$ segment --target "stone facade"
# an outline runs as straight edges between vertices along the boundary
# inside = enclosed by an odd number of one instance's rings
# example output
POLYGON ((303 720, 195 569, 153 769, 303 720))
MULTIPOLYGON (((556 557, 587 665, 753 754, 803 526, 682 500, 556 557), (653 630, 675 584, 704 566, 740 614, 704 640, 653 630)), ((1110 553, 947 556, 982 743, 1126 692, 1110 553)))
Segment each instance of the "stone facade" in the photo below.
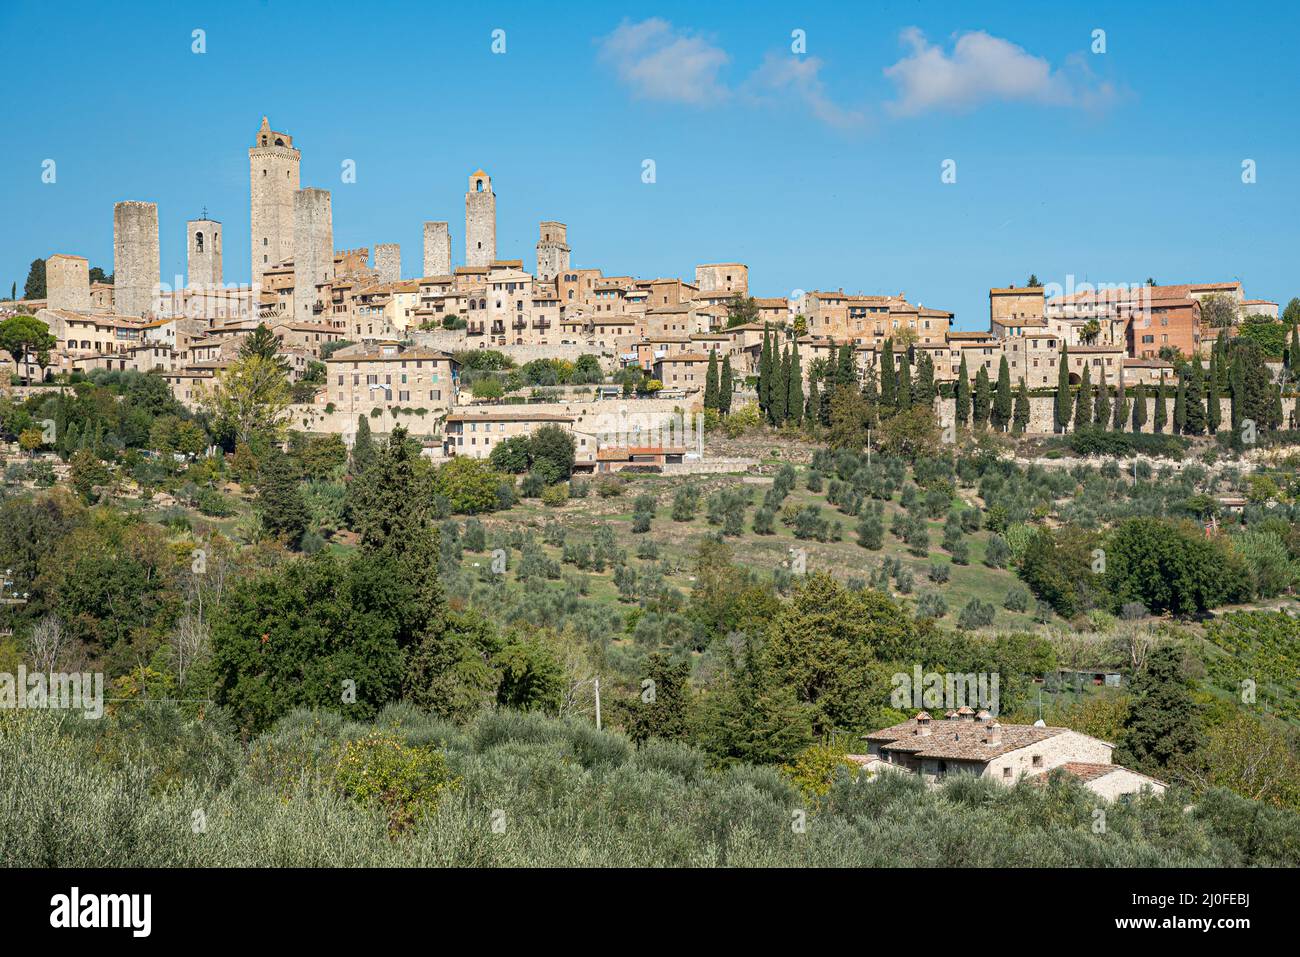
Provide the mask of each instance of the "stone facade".
POLYGON ((696 280, 695 284, 700 292, 717 292, 738 293, 745 296, 748 292, 748 269, 746 265, 738 263, 698 264, 695 270, 696 280))
POLYGON ((266 270, 294 257, 295 197, 299 189, 300 151, 293 147, 291 135, 270 130, 267 118, 263 117, 254 145, 249 149, 251 212, 251 283, 259 285, 266 270))
POLYGON ((394 283, 399 281, 401 277, 401 261, 400 244, 378 244, 375 249, 375 269, 380 283, 394 283))
POLYGON ((330 191, 314 188, 309 188, 297 191, 294 200, 294 311, 296 320, 302 322, 312 321, 317 299, 316 285, 328 282, 333 278, 334 258, 332 243, 332 207, 330 191))
POLYGON ((187 222, 187 284, 191 287, 206 290, 214 290, 222 284, 222 227, 219 222, 207 219, 200 219, 187 222))
POLYGON ((47 308, 79 311, 90 311, 91 299, 88 260, 83 257, 61 254, 56 254, 49 257, 46 262, 47 308))
POLYGON ((154 298, 160 282, 160 261, 157 204, 148 202, 125 201, 116 203, 114 209, 114 241, 115 309, 120 315, 143 316, 152 311, 154 298))
POLYGON ((422 277, 448 276, 452 275, 451 254, 451 240, 448 222, 424 222, 423 268, 422 277))
POLYGON ((543 221, 539 228, 539 240, 536 253, 537 263, 536 271, 538 279, 546 281, 554 280, 556 276, 570 269, 570 248, 567 244, 567 228, 565 224, 553 221, 543 221))
POLYGON ((490 175, 480 169, 469 177, 469 188, 466 194, 466 246, 465 265, 470 266, 489 266, 496 258, 496 218, 495 197, 492 191, 490 175))

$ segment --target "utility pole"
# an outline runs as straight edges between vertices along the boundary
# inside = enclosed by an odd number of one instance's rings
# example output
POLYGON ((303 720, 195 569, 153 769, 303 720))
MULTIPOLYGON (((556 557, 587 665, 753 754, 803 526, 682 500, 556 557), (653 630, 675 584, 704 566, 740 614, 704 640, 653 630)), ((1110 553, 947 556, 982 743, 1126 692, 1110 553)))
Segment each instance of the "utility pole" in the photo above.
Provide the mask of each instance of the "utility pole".
POLYGON ((597 731, 601 730, 602 723, 601 712, 600 689, 600 680, 598 676, 594 679, 595 701, 595 722, 597 731))

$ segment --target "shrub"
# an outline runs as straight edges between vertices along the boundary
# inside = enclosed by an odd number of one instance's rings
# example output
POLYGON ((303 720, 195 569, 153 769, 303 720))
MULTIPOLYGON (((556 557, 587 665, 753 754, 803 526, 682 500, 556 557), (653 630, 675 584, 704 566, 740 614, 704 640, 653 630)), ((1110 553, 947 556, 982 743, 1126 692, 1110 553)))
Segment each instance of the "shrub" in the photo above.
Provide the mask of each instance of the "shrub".
POLYGON ((394 733, 375 730, 358 740, 345 743, 340 750, 335 771, 335 784, 343 794, 363 804, 376 804, 384 810, 391 831, 399 832, 415 823, 420 817, 435 810, 443 793, 458 786, 459 782, 449 771, 445 756, 433 749, 408 747, 394 733))

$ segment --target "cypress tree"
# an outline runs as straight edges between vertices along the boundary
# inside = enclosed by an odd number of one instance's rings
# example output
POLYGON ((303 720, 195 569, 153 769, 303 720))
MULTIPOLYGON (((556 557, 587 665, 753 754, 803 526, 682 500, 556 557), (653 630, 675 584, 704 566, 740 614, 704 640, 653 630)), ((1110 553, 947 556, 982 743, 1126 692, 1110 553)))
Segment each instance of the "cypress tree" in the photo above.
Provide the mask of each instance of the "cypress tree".
POLYGON ((351 460, 350 473, 355 476, 363 473, 375 460, 377 453, 370 429, 368 416, 362 414, 359 418, 351 453, 351 460))
POLYGON ((1023 434, 1027 429, 1030 418, 1030 402, 1025 380, 1022 376, 1019 383, 1015 399, 1013 415, 1013 430, 1015 434, 1023 434))
POLYGON ((1112 423, 1113 430, 1119 432, 1123 431, 1128 421, 1128 406, 1121 358, 1121 367, 1117 378, 1116 391, 1113 407, 1114 411, 1112 423))
POLYGON ((1068 360, 1068 349, 1063 343, 1059 359, 1058 382, 1055 400, 1055 423, 1057 432, 1064 432, 1068 427, 1070 421, 1071 405, 1071 399, 1069 387, 1068 360))
POLYGON ((884 343, 880 363, 881 370, 880 377, 880 393, 881 405, 888 409, 896 408, 897 404, 897 383, 895 369, 892 339, 886 339, 884 343))
POLYGON ((863 397, 866 401, 866 427, 873 429, 878 426, 880 414, 880 398, 877 383, 876 372, 874 368, 868 368, 862 390, 863 397))
POLYGON ((1005 354, 1000 359, 998 378, 992 412, 992 420, 995 427, 1000 431, 1005 431, 1010 423, 1013 412, 1013 404, 1009 368, 1005 354))
POLYGON ((1185 398, 1184 427, 1187 434, 1200 435, 1205 432, 1207 423, 1204 402, 1205 385, 1204 380, 1204 371, 1199 356, 1192 362, 1185 398))
POLYGON ((787 404, 787 418, 797 425, 801 424, 804 407, 804 401, 801 366, 796 340, 791 346, 788 377, 787 382, 788 393, 787 404))
POLYGON ((973 403, 973 423, 975 428, 981 430, 987 427, 991 409, 992 391, 986 367, 981 365, 976 376, 973 403))
POLYGON ((914 390, 916 403, 932 409, 936 393, 933 360, 928 352, 922 351, 916 360, 917 372, 914 384, 914 390))
POLYGON ((1090 370, 1089 365, 1085 362, 1082 376, 1076 397, 1074 428, 1076 432, 1086 429, 1091 425, 1093 413, 1092 406, 1092 392, 1090 370))
POLYGON ((1155 399, 1155 405, 1153 419, 1153 432, 1161 433, 1165 430, 1167 423, 1166 388, 1164 373, 1162 369, 1155 399))
POLYGON ((805 402, 804 413, 804 420, 807 425, 816 425, 820 418, 820 397, 817 377, 810 372, 808 394, 805 402))
POLYGON ((706 410, 715 410, 719 408, 719 382, 716 350, 710 349, 709 354, 703 403, 706 410))
POLYGON ((731 410, 734 381, 729 355, 723 357, 723 360, 719 391, 719 408, 724 415, 729 414, 731 410))
POLYGON ((1281 387, 1279 383, 1271 388, 1271 399, 1269 407, 1268 426, 1273 429, 1279 429, 1282 425, 1284 416, 1281 391, 1281 387))
POLYGON ((288 456, 273 447, 260 463, 257 487, 257 508, 263 527, 274 536, 281 538, 292 548, 296 549, 308 527, 310 515, 300 487, 300 476, 288 456))
POLYGON ((899 409, 907 409, 911 407, 913 398, 909 358, 907 352, 902 352, 899 357, 896 387, 896 404, 899 409))
POLYGON ((969 423, 971 412, 971 397, 969 377, 966 356, 963 349, 956 384, 956 399, 955 408, 956 424, 960 427, 966 427, 969 423))
POLYGON ((1111 407, 1109 389, 1106 382, 1106 375, 1104 366, 1099 366, 1099 379, 1095 391, 1095 396, 1093 406, 1093 425, 1103 430, 1110 426, 1110 419, 1111 407))
POLYGON ((1134 390, 1132 414, 1132 432, 1140 433, 1147 417, 1146 400, 1146 392, 1143 384, 1140 380, 1135 386, 1134 390))
POLYGON ((770 419, 770 402, 769 398, 772 372, 772 349, 768 324, 764 323, 763 343, 760 355, 758 389, 758 401, 761 412, 770 419))
POLYGON ((1182 434, 1186 426, 1186 376, 1180 372, 1178 379, 1175 396, 1173 415, 1173 430, 1175 434, 1182 434))
POLYGON ((837 354, 836 381, 837 386, 854 387, 857 382, 857 371, 853 347, 852 343, 844 343, 839 349, 837 354))
POLYGON ((774 369, 770 397, 771 412, 770 417, 773 425, 778 427, 784 423, 787 417, 788 388, 783 386, 788 383, 789 373, 789 354, 788 347, 782 347, 780 359, 774 358, 774 369))
POLYGON ((1220 426, 1222 417, 1221 411, 1221 391, 1219 379, 1219 358, 1217 350, 1212 350, 1209 370, 1205 386, 1205 401, 1206 425, 1209 433, 1215 434, 1220 426))
POLYGON ((1134 676, 1130 689, 1131 703, 1115 756, 1116 761, 1149 773, 1158 773, 1183 757, 1196 751, 1201 742, 1196 704, 1193 695, 1193 685, 1183 674, 1181 649, 1178 645, 1168 644, 1152 652, 1145 670, 1134 676))

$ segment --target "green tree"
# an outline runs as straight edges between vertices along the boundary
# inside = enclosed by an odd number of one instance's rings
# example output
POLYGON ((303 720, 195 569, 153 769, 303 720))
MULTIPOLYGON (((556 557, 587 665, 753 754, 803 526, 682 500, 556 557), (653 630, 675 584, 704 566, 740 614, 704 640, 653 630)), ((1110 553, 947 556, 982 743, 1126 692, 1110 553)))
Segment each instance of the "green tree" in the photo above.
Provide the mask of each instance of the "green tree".
POLYGON ((1085 362, 1081 379, 1076 396, 1074 423, 1075 432, 1085 430, 1090 426, 1093 416, 1093 397, 1091 379, 1090 366, 1085 362))
POLYGON ((264 323, 259 323, 252 333, 247 336, 240 345, 239 358, 246 358, 257 356, 273 364, 283 373, 287 374, 289 370, 288 362, 279 354, 282 348, 282 337, 275 335, 264 323))
POLYGON ((1022 434, 1027 430, 1030 420, 1030 404, 1026 381, 1022 376, 1017 390, 1013 414, 1013 433, 1022 434))
POLYGON ((729 354, 723 358, 719 387, 718 406, 723 415, 729 414, 731 410, 734 387, 734 379, 729 354))
POLYGON ((972 405, 973 427, 981 431, 987 426, 991 410, 992 397, 990 380, 985 366, 981 365, 976 374, 974 393, 972 405))
POLYGON ((1187 434, 1196 435, 1205 434, 1207 423, 1204 396, 1205 387, 1204 372, 1200 358, 1196 357, 1191 364, 1191 371, 1185 394, 1184 430, 1187 434))
POLYGON ((797 340, 791 344, 787 385, 788 394, 786 406, 787 412, 786 417, 796 425, 800 425, 804 408, 804 401, 801 366, 797 340))
POLYGON ((972 411, 970 382, 967 365, 965 350, 962 351, 956 386, 955 416, 958 427, 965 428, 969 423, 972 411))
POLYGON ((1162 369, 1155 397, 1153 420, 1153 432, 1158 433, 1164 432, 1167 422, 1166 383, 1162 369))
POLYGON ((1005 431, 1011 422, 1013 413, 1013 405, 1009 367, 1007 358, 1003 355, 1000 360, 998 377, 991 415, 992 421, 995 428, 1000 431, 1005 431))
POLYGON ((1134 677, 1130 688, 1131 698, 1129 713, 1124 723, 1122 737, 1116 750, 1115 761, 1148 773, 1157 774, 1196 751, 1202 742, 1199 716, 1192 695, 1192 684, 1183 674, 1182 651, 1178 645, 1168 644, 1158 648, 1149 656, 1146 668, 1134 677))
POLYGON ((511 639, 492 660, 501 675, 496 695, 498 705, 524 711, 537 710, 553 713, 559 712, 565 689, 565 677, 564 670, 553 649, 535 635, 511 639))
POLYGON ((681 740, 686 738, 688 731, 688 695, 687 680, 689 668, 686 662, 673 662, 663 653, 652 653, 647 660, 645 677, 639 682, 639 695, 631 709, 627 728, 629 737, 639 745, 652 738, 667 740, 681 740))
POLYGON ((717 362, 717 351, 710 349, 705 384, 703 403, 706 410, 719 408, 719 372, 717 362))
POLYGON ((880 402, 883 407, 891 410, 898 407, 898 383, 896 375, 892 339, 886 339, 882 347, 880 361, 881 370, 880 377, 880 402))
POLYGON ((232 441, 248 444, 256 437, 277 441, 288 427, 284 416, 291 399, 291 392, 286 376, 277 365, 261 356, 250 356, 236 359, 224 373, 219 374, 211 388, 198 387, 198 401, 202 410, 209 415, 218 434, 232 441))
POLYGON ((1068 364, 1068 349, 1063 342, 1059 357, 1058 378, 1054 407, 1056 431, 1065 432, 1070 424, 1072 405, 1069 385, 1068 364))
MULTIPOLYGON (((30 315, 18 314, 0 322, 0 350, 7 352, 14 363, 16 375, 23 370, 23 366, 33 361, 43 368, 49 363, 49 354, 58 344, 56 338, 49 333, 48 325, 30 315)), ((30 385, 30 370, 25 379, 30 385)))
POLYGON ((737 293, 727 302, 726 308, 727 312, 727 328, 756 322, 759 317, 759 312, 755 298, 737 293))
POLYGON ((1131 425, 1133 433, 1140 433, 1147 420, 1147 405, 1146 390, 1144 385, 1140 380, 1134 387, 1131 425))
POLYGON ((1111 405, 1109 389, 1104 366, 1099 366, 1099 378, 1095 391, 1095 398, 1093 408, 1093 426, 1104 430, 1110 425, 1111 415, 1111 405))
POLYGON ((44 259, 34 259, 30 265, 24 288, 24 299, 33 300, 45 299, 47 295, 46 284, 46 264, 44 259))
POLYGON ((291 459, 273 447, 261 460, 257 488, 257 509, 264 528, 272 535, 284 541, 289 547, 297 549, 308 526, 310 514, 301 491, 299 473, 291 459))

